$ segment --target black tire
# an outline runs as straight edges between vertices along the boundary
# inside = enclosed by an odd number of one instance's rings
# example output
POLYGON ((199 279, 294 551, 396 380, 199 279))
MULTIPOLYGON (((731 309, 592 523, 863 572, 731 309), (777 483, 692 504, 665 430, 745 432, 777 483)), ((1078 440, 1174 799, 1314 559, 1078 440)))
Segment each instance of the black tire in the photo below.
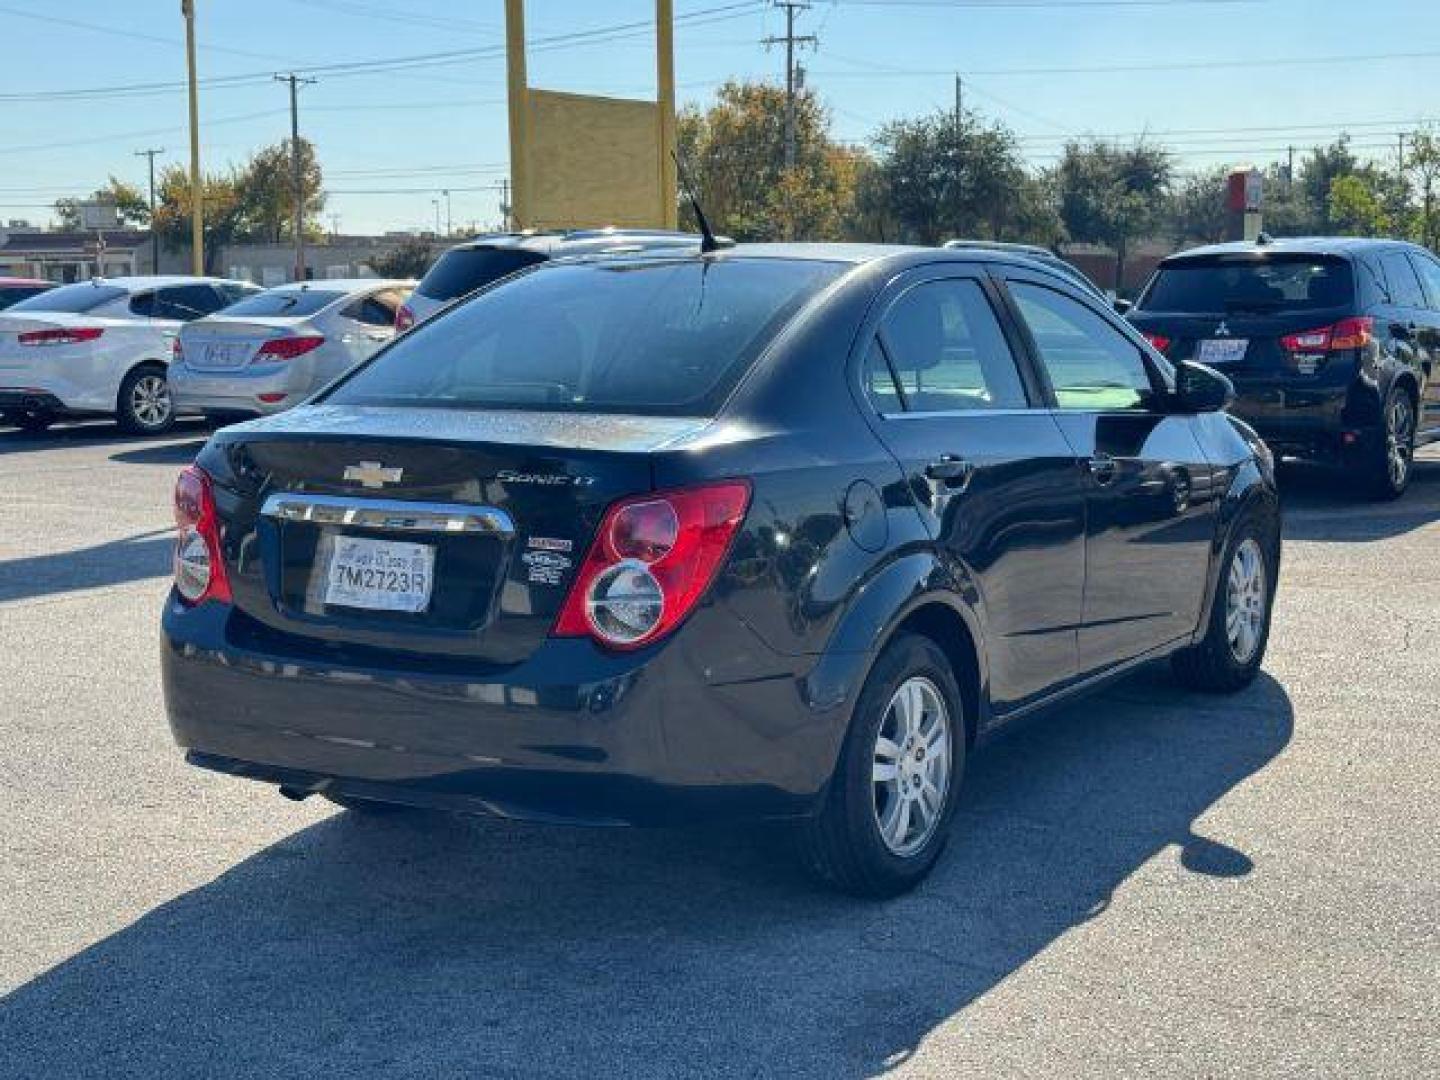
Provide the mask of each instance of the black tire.
POLYGON ((1367 457, 1362 478, 1365 489, 1374 498, 1384 501, 1398 499, 1408 487, 1413 469, 1414 445, 1417 427, 1415 399, 1404 384, 1391 387, 1385 401, 1379 442, 1367 457))
POLYGON ((385 802, 337 794, 325 794, 324 798, 348 811, 368 816, 388 816, 416 811, 413 807, 402 804, 385 802))
POLYGON ((170 397, 165 366, 157 364, 143 364, 130 371, 122 381, 117 398, 117 419, 121 429, 131 434, 150 435, 162 433, 170 429, 175 421, 175 410, 170 397))
MULTIPOLYGON (((926 877, 944 849, 963 777, 967 754, 964 703, 947 657, 929 638, 904 634, 887 645, 870 673, 860 694, 821 813, 801 824, 798 838, 802 857, 808 869, 828 885, 851 895, 873 898, 891 897, 908 891, 926 877), (933 689, 947 712, 948 780, 939 799, 939 809, 922 841, 918 828, 915 849, 898 855, 882 836, 880 801, 874 777, 878 736, 897 720, 890 706, 901 686, 918 684, 933 689)), ((907 753, 904 768, 922 768, 923 752, 912 761, 907 753)))
MULTIPOLYGON (((1223 553, 1205 637, 1196 645, 1172 655, 1172 669, 1177 680, 1191 689, 1215 693, 1235 692, 1250 684, 1259 673, 1268 644, 1278 568, 1278 533, 1254 514, 1247 514, 1234 525, 1223 553), (1233 641, 1230 624, 1232 573, 1238 554, 1249 542, 1258 548, 1265 586, 1258 613, 1260 619, 1252 646, 1243 650, 1233 641)), ((1243 603, 1242 608, 1255 609, 1243 603)))

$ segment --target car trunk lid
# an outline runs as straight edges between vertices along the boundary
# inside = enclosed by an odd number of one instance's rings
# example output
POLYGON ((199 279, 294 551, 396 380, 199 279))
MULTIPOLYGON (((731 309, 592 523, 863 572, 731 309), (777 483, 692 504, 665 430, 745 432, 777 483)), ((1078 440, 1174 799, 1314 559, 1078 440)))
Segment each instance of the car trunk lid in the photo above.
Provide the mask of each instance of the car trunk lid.
POLYGON ((305 336, 319 336, 319 332, 305 318, 256 316, 247 318, 210 318, 186 326, 181 332, 181 349, 186 367, 199 371, 215 371, 238 370, 251 364, 266 344, 277 339, 305 336))
POLYGON ((616 499, 652 488, 651 452, 702 428, 707 421, 685 418, 426 409, 346 409, 318 406, 223 432, 201 460, 217 477, 235 605, 257 630, 307 650, 386 650, 388 654, 512 664, 526 659, 545 639, 606 506, 616 499), (371 567, 429 578, 428 586, 396 590, 412 600, 423 591, 424 602, 384 609, 356 602, 347 584, 368 553, 378 561, 371 567))

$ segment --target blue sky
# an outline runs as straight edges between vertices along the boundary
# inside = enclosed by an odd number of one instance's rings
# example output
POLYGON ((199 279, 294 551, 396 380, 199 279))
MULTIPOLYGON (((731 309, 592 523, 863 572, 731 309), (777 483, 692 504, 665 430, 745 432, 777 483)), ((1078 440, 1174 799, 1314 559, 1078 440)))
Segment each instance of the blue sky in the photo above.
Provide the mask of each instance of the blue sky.
MULTIPOLYGON (((831 108, 837 137, 862 143, 884 120, 952 106, 955 71, 965 79, 966 104, 1013 127, 1035 166, 1051 161, 1066 137, 1158 132, 1180 154, 1182 167, 1281 159, 1286 145, 1308 146, 1349 129, 1363 153, 1393 158, 1397 133, 1440 114, 1440 0, 815 0, 798 30, 819 35, 819 49, 803 53, 810 84, 831 108)), ((205 167, 220 167, 288 134, 286 88, 267 79, 269 72, 469 50, 476 52, 386 72, 324 73, 301 93, 302 131, 318 144, 336 224, 347 233, 433 226, 434 199, 448 187, 454 223, 493 224, 507 154, 503 59, 488 50, 503 42, 502 0, 198 0, 201 78, 237 78, 201 91, 205 167)), ((0 162, 0 217, 43 221, 54 197, 87 193, 112 173, 140 183, 146 174, 137 148, 165 147, 164 161, 186 157, 183 31, 179 0, 0 0, 0 162), (155 84, 159 90, 98 97, 55 97, 55 93, 155 84)), ((782 15, 760 1, 677 0, 676 71, 683 101, 705 101, 724 77, 781 79, 783 55, 758 43, 783 29, 782 15)), ((531 85, 626 96, 654 94, 652 39, 613 31, 607 40, 555 41, 530 56, 531 85)), ((641 22, 653 13, 653 0, 528 0, 531 40, 641 22)))

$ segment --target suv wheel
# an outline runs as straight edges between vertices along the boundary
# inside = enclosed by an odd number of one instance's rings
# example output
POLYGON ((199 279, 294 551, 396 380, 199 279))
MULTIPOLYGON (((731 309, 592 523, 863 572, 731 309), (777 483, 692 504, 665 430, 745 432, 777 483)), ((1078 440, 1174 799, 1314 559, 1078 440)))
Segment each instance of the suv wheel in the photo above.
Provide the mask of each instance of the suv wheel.
POLYGON ((165 369, 158 365, 139 367, 127 374, 120 387, 117 406, 117 418, 122 429, 133 434, 157 434, 167 430, 174 424, 174 409, 165 369))
POLYGON ((1172 669, 1180 682, 1194 689, 1212 692, 1234 692, 1247 686, 1258 675, 1268 643, 1277 566, 1275 539, 1260 528, 1252 515, 1237 523, 1227 544, 1212 606, 1208 629, 1201 643, 1172 655, 1172 669))
POLYGON ((1412 469, 1416 427, 1415 406, 1410 394, 1403 386, 1395 386, 1390 390, 1385 402, 1381 444, 1370 463, 1368 480, 1371 493, 1381 499, 1395 499, 1402 495, 1408 486, 1412 469))
POLYGON ((827 883, 857 896, 890 897, 914 887, 927 875, 944 848, 967 757, 962 699, 947 657, 930 639, 906 634, 888 645, 872 670, 861 693, 822 812, 801 826, 802 851, 810 868, 827 883))

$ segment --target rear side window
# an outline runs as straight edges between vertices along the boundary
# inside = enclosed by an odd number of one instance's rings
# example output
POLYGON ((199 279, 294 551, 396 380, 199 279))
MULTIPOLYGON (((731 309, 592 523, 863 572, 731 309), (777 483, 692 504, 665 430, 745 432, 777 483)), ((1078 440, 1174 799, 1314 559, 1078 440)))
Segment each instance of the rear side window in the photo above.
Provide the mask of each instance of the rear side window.
POLYGON ((81 283, 53 289, 17 303, 8 310, 12 312, 25 312, 83 313, 91 311, 103 305, 126 296, 126 290, 117 286, 110 286, 87 283, 81 283))
POLYGON ((0 310, 40 294, 47 289, 43 286, 0 286, 0 310))
POLYGON ((1423 308, 1427 306, 1425 297, 1419 279, 1405 254, 1399 250, 1383 254, 1380 261, 1390 297, 1391 303, 1402 307, 1423 308))
POLYGON ((158 289, 154 295, 153 311, 148 312, 152 317, 182 321, 190 321, 213 313, 223 307, 223 299, 216 291, 207 285, 188 285, 158 289))
POLYGON ((458 408, 502 408, 697 416, 711 416, 770 341, 809 299, 845 270, 843 263, 736 258, 707 262, 696 260, 549 266, 480 295, 441 318, 419 325, 340 385, 327 398, 336 404, 458 408))
POLYGON ((1207 314, 1293 312, 1354 306, 1353 274, 1347 261, 1339 257, 1283 254, 1272 255, 1248 255, 1187 259, 1161 267, 1137 306, 1144 311, 1207 314))
POLYGON ((365 325, 389 327, 393 325, 396 313, 393 306, 387 306, 388 294, 378 294, 374 296, 366 297, 346 307, 342 314, 365 325))
POLYGON ((253 295, 225 309, 226 316, 289 317, 303 317, 312 315, 344 297, 344 293, 331 290, 301 289, 277 289, 253 295))
POLYGON ((528 250, 480 247, 453 249, 445 253, 425 275, 416 288, 416 292, 430 299, 448 301, 473 291, 526 267, 545 260, 545 255, 528 250))
POLYGON ((907 412, 941 412, 983 409, 1024 408, 1028 404, 1018 369, 993 311, 980 285, 971 279, 955 279, 923 283, 904 293, 885 315, 880 334, 897 387, 883 394, 884 379, 870 378, 876 405, 882 411, 892 411, 896 395, 907 412))
POLYGON ((1140 409, 1149 407, 1154 389, 1139 346, 1083 304, 1052 290, 1022 282, 1010 282, 1010 291, 1031 333, 1061 409, 1092 410, 1140 409))
POLYGON ((1412 255, 1411 260, 1419 274, 1421 278, 1427 294, 1428 307, 1434 310, 1440 310, 1440 263, 1427 255, 1412 255))

